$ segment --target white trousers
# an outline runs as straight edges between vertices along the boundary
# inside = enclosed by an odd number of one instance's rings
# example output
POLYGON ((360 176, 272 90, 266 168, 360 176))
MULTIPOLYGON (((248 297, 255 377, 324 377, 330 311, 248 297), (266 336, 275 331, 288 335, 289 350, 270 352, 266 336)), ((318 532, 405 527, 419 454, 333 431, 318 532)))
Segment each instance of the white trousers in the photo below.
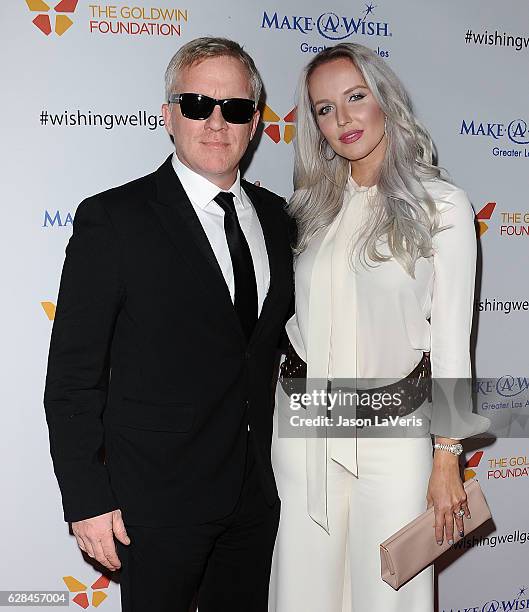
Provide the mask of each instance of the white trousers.
POLYGON ((434 612, 433 566, 428 567, 397 591, 381 580, 379 544, 426 509, 426 492, 432 465, 432 446, 430 438, 358 438, 358 478, 333 460, 329 458, 327 497, 330 535, 309 517, 307 510, 306 444, 304 438, 278 438, 278 418, 286 417, 286 396, 278 384, 272 446, 272 460, 281 502, 281 517, 273 559, 268 612, 434 612))

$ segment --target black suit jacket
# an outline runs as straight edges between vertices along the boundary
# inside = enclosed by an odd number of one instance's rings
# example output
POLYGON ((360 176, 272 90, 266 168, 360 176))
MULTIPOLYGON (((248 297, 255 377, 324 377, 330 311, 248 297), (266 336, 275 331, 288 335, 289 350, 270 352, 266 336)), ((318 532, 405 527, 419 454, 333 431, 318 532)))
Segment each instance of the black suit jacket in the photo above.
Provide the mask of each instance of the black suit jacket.
POLYGON ((270 287, 252 337, 247 343, 232 303, 228 289, 206 235, 174 171, 170 158, 154 173, 82 201, 75 215, 73 235, 67 246, 51 342, 44 400, 53 462, 62 495, 65 521, 77 521, 121 507, 126 523, 159 527, 188 521, 205 521, 225 516, 234 508, 242 485, 248 423, 264 492, 269 505, 278 500, 270 459, 273 402, 272 381, 277 345, 291 305, 293 290, 292 259, 285 202, 275 194, 247 182, 242 183, 255 208, 263 231, 270 264, 270 287))

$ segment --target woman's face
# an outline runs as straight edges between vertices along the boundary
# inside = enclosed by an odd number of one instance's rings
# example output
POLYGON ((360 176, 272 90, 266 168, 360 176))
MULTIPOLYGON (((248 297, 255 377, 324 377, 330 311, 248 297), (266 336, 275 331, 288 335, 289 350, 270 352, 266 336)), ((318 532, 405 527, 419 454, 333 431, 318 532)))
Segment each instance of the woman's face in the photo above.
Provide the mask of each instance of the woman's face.
POLYGON ((382 162, 386 149, 385 126, 385 116, 368 87, 361 73, 349 59, 338 58, 318 66, 311 75, 308 83, 309 93, 319 128, 323 136, 338 155, 350 160, 352 168, 357 164, 363 165, 367 162, 369 166, 373 165, 378 168, 382 162))

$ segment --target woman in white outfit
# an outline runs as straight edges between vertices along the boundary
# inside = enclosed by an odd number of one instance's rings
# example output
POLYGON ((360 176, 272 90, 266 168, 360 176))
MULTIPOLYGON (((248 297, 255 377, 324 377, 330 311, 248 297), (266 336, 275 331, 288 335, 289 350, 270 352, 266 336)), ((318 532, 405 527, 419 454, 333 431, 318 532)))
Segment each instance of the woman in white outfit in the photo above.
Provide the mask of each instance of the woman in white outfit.
MULTIPOLYGON (((298 225, 296 272, 296 313, 287 323, 287 333, 296 355, 306 363, 307 387, 322 379, 330 390, 337 379, 399 381, 418 368, 431 368, 432 378, 471 379, 469 344, 472 320, 476 249, 473 211, 465 192, 440 177, 440 170, 432 164, 432 141, 413 115, 409 98, 395 74, 372 50, 358 44, 339 44, 316 55, 303 72, 299 92, 295 166, 295 192, 288 206, 298 225)), ((354 426, 346 438, 326 433, 296 438, 291 399, 278 384, 272 458, 283 509, 274 555, 269 608, 272 612, 433 612, 433 567, 429 567, 397 591, 380 579, 379 543, 433 504, 436 513, 431 538, 452 540, 455 528, 461 533, 469 510, 459 471, 460 439, 486 431, 489 420, 469 412, 437 416, 428 400, 406 417, 422 416, 412 434, 365 437, 354 426), (436 443, 448 445, 432 451, 432 433, 436 443)))

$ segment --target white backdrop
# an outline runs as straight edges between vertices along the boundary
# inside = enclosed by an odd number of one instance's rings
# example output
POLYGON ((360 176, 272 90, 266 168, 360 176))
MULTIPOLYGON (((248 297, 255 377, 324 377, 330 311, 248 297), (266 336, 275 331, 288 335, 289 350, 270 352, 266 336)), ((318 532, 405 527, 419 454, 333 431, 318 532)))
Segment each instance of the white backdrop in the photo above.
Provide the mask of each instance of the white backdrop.
MULTIPOLYGON (((359 42, 378 50, 397 71, 413 96, 418 114, 431 131, 439 151, 439 161, 470 196, 480 221, 482 272, 476 306, 476 375, 501 378, 503 393, 522 401, 521 415, 529 413, 528 396, 529 286, 527 280, 529 229, 527 178, 529 171, 529 81, 529 5, 511 0, 444 0, 381 0, 368 4, 355 0, 285 0, 267 3, 205 0, 177 4, 168 0, 137 1, 11 0, 0 3, 2 92, 1 169, 4 194, 1 230, 3 353, 1 385, 2 475, 0 590, 72 590, 70 608, 100 607, 108 612, 119 611, 119 586, 102 582, 92 586, 101 575, 82 558, 62 518, 59 494, 50 460, 42 400, 47 352, 62 260, 76 206, 84 197, 154 170, 171 151, 171 144, 158 120, 163 94, 163 73, 169 59, 181 44, 200 35, 222 35, 237 39, 253 55, 265 81, 268 107, 261 141, 245 175, 286 196, 291 193, 292 147, 292 112, 297 74, 318 48, 343 40, 359 42)), ((494 612, 529 608, 528 478, 529 454, 527 439, 521 437, 468 445, 468 476, 478 476, 495 516, 495 530, 466 540, 466 552, 452 551, 438 567, 439 611, 494 612)))

